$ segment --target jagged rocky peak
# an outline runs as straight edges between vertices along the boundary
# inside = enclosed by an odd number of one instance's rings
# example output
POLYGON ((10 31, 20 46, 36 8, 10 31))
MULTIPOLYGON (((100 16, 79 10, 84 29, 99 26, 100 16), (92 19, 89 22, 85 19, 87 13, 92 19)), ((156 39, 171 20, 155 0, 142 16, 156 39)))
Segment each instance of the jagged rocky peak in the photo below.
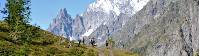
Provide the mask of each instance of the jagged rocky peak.
POLYGON ((60 8, 60 11, 57 16, 58 19, 66 21, 68 23, 72 23, 72 19, 71 15, 68 14, 66 8, 62 8, 61 10, 60 8))
POLYGON ((65 8, 62 9, 61 8, 59 13, 63 18, 67 13, 67 12, 65 8))
POLYGON ((49 29, 48 27, 48 31, 49 31, 56 35, 67 37, 71 37, 72 35, 72 21, 73 21, 72 17, 68 14, 66 9, 64 7, 63 9, 59 9, 61 10, 59 11, 57 17, 54 18, 52 24, 51 22, 49 29))
MULTIPOLYGON (((67 12, 66 8, 62 8, 62 10, 61 8, 58 16, 62 17, 71 17, 67 12)), ((67 18, 63 18, 65 19, 67 18)))
POLYGON ((74 19, 73 24, 72 28, 73 26, 73 37, 78 38, 81 36, 81 33, 82 35, 85 30, 85 27, 83 23, 83 17, 79 15, 77 15, 74 19))

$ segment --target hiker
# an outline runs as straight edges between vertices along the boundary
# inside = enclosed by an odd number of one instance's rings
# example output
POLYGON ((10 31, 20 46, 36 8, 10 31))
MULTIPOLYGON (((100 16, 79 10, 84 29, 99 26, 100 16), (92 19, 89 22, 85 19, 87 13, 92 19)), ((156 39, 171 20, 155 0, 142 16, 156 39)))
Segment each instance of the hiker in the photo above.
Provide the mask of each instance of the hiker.
POLYGON ((94 37, 93 37, 90 42, 94 48, 95 45, 95 42, 94 37))
POLYGON ((82 40, 83 44, 85 44, 85 38, 84 36, 82 40))
POLYGON ((92 38, 91 37, 90 40, 90 44, 93 45, 92 41, 93 42, 92 38))
POLYGON ((80 38, 78 41, 78 48, 80 46, 81 42, 80 38))
POLYGON ((106 47, 108 47, 108 40, 106 40, 106 47))

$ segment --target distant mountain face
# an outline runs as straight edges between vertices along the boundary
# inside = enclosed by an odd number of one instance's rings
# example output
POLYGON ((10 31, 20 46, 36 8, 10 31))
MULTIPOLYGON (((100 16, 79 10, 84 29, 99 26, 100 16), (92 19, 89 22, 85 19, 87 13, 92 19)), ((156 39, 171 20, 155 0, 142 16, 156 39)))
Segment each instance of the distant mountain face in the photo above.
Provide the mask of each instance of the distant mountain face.
MULTIPOLYGON (((78 39, 84 36, 88 36, 86 37, 93 35, 92 37, 95 37, 102 41, 100 42, 105 42, 105 41, 110 34, 115 31, 119 29, 124 25, 128 18, 134 14, 142 8, 148 1, 149 0, 98 0, 95 2, 90 4, 86 12, 85 12, 81 15, 82 16, 78 15, 72 20, 70 16, 63 16, 67 18, 59 18, 58 16, 62 14, 63 13, 61 11, 59 15, 54 19, 58 19, 53 21, 55 22, 51 23, 51 24, 48 30, 51 32, 52 32, 57 35, 63 35, 67 37, 70 37, 74 39, 78 39), (103 33, 99 33, 102 29, 98 27, 102 27, 106 28, 103 26, 107 26, 108 30, 102 30, 107 32, 103 33), (70 19, 68 20, 58 20, 60 19, 70 19), (67 24, 64 23, 68 22, 67 23, 67 24), (65 30, 68 29, 70 30, 65 30), (57 22, 59 23, 56 23, 57 22), (56 25, 58 26, 55 26, 56 25)), ((67 12, 66 14, 68 15, 67 12)))
POLYGON ((72 35, 72 25, 73 21, 72 17, 68 14, 65 8, 63 9, 61 9, 58 14, 56 18, 53 19, 53 22, 52 22, 47 30, 55 34, 56 35, 68 37, 71 37, 72 35))

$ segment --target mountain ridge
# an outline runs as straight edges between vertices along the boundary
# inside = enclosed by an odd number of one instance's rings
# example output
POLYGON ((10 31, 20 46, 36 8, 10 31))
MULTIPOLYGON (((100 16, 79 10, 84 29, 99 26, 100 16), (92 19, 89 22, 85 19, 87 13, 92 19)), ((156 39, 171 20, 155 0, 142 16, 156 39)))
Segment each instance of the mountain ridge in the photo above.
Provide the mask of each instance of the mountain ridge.
MULTIPOLYGON (((147 56, 145 55, 154 56, 191 56, 195 55, 195 52, 198 52, 198 46, 199 48, 198 39, 198 5, 199 7, 198 2, 200 1, 193 0, 189 1, 183 0, 133 0, 125 0, 121 1, 117 0, 97 0, 97 1, 89 5, 88 9, 81 16, 77 16, 74 20, 72 29, 73 29, 72 35, 73 34, 72 38, 82 39, 80 38, 85 37, 86 37, 86 44, 90 44, 90 38, 95 38, 98 47, 106 46, 105 45, 107 39, 108 41, 108 38, 112 38, 115 42, 115 43, 114 47, 129 50, 133 52, 140 53, 140 55, 147 56), (132 3, 136 3, 135 2, 141 3, 145 3, 146 1, 146 4, 142 6, 134 8, 132 4, 132 3), (134 11, 135 8, 139 8, 138 10, 134 11), (116 2, 116 5, 112 5, 115 4, 116 2)), ((133 5, 141 5, 137 3, 133 5)))
MULTIPOLYGON (((145 3, 142 5, 140 5, 140 9, 149 1, 147 0, 143 0, 135 2, 135 0, 117 1, 119 0, 98 0, 95 2, 90 4, 86 11, 81 15, 81 17, 82 18, 81 23, 82 21, 81 25, 83 26, 84 24, 84 27, 82 28, 75 28, 77 27, 76 20, 78 19, 77 16, 80 16, 80 15, 78 15, 71 21, 73 21, 72 25, 72 29, 74 28, 78 29, 82 29, 81 31, 71 30, 75 32, 72 32, 72 36, 70 33, 70 36, 65 36, 68 37, 76 39, 80 39, 79 38, 84 36, 88 36, 94 32, 95 30, 102 25, 112 25, 114 21, 115 22, 114 24, 118 23, 120 21, 117 21, 121 15, 128 15, 126 16, 130 15, 129 17, 135 13, 135 12, 139 10, 139 9, 135 11, 131 12, 130 11, 134 10, 133 9, 129 9, 134 7, 134 5, 138 5, 140 3, 145 3), (130 4, 132 3, 137 3, 135 4, 130 4), (130 12, 131 13, 126 13, 129 12, 130 12), (129 2, 130 1, 132 2, 129 2), (104 2, 106 3, 103 3, 104 2), (110 5, 112 6, 109 6, 110 5), (125 9, 127 10, 124 10, 125 9), (97 19, 94 19, 95 18, 97 19)), ((119 19, 123 21, 123 25, 122 23, 123 26, 126 21, 125 19, 124 19, 119 19)), ((52 31, 48 29, 51 33, 52 31)), ((115 27, 110 27, 113 28, 117 28, 115 27)), ((99 38, 99 36, 94 36, 97 37, 99 38)), ((58 35, 57 32, 56 35, 58 35)), ((136 8, 138 8, 137 6, 136 8)), ((55 19, 54 21, 56 21, 55 19)), ((50 26, 49 28, 51 28, 50 26)), ((68 32, 67 34, 69 34, 68 32)), ((64 35, 66 35, 65 33, 64 35)), ((104 41, 105 43, 105 40, 104 41)))

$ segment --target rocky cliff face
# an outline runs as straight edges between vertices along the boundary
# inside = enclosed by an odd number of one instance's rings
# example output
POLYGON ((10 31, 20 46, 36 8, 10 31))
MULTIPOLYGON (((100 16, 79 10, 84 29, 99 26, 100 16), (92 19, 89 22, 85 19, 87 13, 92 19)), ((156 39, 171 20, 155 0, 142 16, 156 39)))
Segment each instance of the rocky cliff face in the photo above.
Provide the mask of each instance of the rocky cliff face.
POLYGON ((54 18, 53 22, 52 22, 47 30, 55 34, 55 35, 67 37, 71 37, 72 35, 72 22, 73 22, 71 17, 67 12, 65 8, 63 9, 61 9, 56 18, 54 18))
POLYGON ((152 0, 148 2, 148 3, 143 9, 138 12, 133 16, 132 16, 130 20, 128 20, 122 29, 112 34, 113 38, 116 42, 116 45, 114 45, 118 48, 122 48, 136 52, 141 53, 141 55, 146 56, 191 56, 195 55, 199 48, 199 36, 198 20, 199 16, 198 17, 199 8, 198 10, 199 4, 198 6, 199 1, 197 0, 152 0))

